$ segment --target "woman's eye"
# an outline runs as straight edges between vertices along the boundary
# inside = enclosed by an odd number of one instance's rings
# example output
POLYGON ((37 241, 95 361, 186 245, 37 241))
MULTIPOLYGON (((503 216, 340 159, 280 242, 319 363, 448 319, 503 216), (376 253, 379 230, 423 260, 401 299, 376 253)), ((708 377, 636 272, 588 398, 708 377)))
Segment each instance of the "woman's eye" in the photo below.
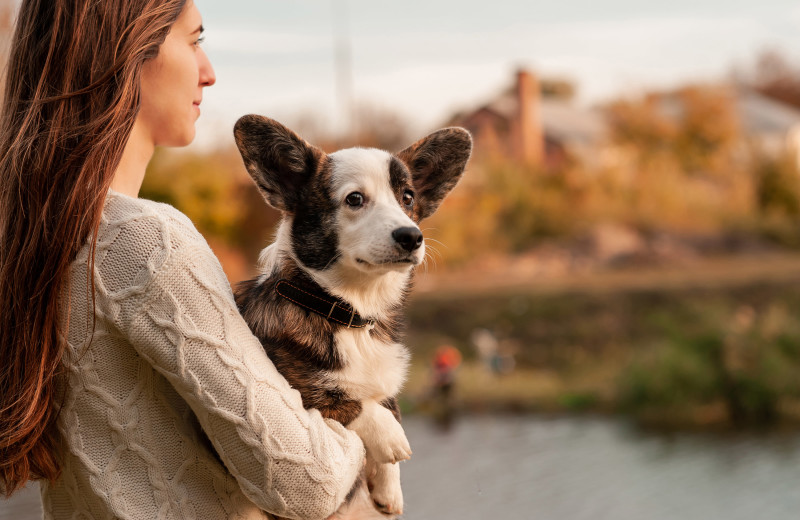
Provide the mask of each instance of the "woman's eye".
POLYGON ((195 46, 199 46, 205 41, 205 37, 201 37, 196 40, 195 40, 194 44, 195 46))
POLYGON ((408 191, 406 191, 403 196, 403 204, 407 207, 409 207, 413 205, 414 201, 414 197, 412 192, 408 191))
POLYGON ((359 207, 363 205, 364 201, 364 197, 361 193, 357 192, 353 192, 346 197, 345 201, 349 206, 354 207, 359 207))

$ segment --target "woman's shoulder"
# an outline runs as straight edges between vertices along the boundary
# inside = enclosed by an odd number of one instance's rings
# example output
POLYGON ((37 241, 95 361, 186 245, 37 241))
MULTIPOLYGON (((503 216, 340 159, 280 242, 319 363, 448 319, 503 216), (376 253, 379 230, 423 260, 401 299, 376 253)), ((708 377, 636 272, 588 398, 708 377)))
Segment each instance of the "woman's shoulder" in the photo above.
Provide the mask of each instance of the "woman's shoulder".
POLYGON ((110 190, 105 203, 101 225, 101 232, 112 233, 123 231, 134 234, 143 233, 142 239, 164 240, 174 235, 187 239, 204 241, 189 218, 171 205, 146 199, 132 197, 110 190))
MULTIPOLYGON (((184 258, 193 258, 201 264, 217 263, 207 243, 188 217, 175 208, 167 204, 136 198, 111 191, 106 199, 94 253, 97 272, 101 279, 114 279, 112 284, 121 288, 144 284, 169 263, 184 258)), ((92 249, 86 246, 76 260, 82 264, 86 262, 92 249)))

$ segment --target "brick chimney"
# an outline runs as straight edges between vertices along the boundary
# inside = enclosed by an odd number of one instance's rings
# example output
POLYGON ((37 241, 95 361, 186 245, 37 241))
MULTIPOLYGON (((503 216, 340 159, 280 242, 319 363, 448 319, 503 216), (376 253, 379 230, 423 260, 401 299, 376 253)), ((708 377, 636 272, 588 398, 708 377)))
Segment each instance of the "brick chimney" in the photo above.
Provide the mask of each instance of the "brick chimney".
POLYGON ((538 79, 528 71, 521 69, 517 73, 517 86, 516 90, 518 105, 514 148, 516 156, 525 163, 535 165, 542 164, 544 157, 544 138, 539 114, 541 97, 538 79))

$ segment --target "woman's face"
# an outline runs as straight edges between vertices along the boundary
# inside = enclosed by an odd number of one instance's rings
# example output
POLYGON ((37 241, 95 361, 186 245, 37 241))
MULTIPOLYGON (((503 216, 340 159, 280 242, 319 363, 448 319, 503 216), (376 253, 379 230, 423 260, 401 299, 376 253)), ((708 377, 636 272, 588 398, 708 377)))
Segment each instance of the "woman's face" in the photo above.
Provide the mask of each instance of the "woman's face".
POLYGON ((188 1, 160 48, 158 56, 144 64, 141 77, 141 106, 137 121, 151 136, 156 146, 186 146, 193 140, 195 135, 195 123, 200 113, 199 105, 202 99, 203 88, 214 84, 216 80, 213 69, 203 49, 199 46, 202 29, 202 21, 200 13, 192 0, 188 1))

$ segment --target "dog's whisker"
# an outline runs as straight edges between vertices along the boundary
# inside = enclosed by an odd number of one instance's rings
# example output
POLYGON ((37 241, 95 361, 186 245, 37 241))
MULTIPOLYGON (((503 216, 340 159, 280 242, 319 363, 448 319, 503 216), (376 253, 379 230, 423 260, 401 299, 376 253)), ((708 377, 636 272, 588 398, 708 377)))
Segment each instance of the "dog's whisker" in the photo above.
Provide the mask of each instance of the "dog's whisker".
POLYGON ((432 242, 441 246, 445 248, 448 248, 448 246, 444 243, 438 240, 432 238, 428 238, 427 237, 426 242, 432 242))
POLYGON ((426 253, 423 259, 423 263, 425 266, 425 272, 427 275, 428 269, 428 265, 432 261, 434 270, 437 269, 438 266, 435 255, 443 256, 433 247, 429 247, 426 249, 426 253))
POLYGON ((436 270, 436 266, 437 267, 435 258, 431 255, 426 255, 425 268, 426 275, 428 273, 431 262, 433 263, 433 270, 436 270))
POLYGON ((438 264, 436 258, 433 256, 431 256, 431 258, 433 265, 433 269, 436 270, 438 269, 438 264))
POLYGON ((441 252, 435 247, 431 245, 429 245, 426 249, 426 255, 430 254, 432 256, 437 255, 441 258, 444 258, 441 252))

